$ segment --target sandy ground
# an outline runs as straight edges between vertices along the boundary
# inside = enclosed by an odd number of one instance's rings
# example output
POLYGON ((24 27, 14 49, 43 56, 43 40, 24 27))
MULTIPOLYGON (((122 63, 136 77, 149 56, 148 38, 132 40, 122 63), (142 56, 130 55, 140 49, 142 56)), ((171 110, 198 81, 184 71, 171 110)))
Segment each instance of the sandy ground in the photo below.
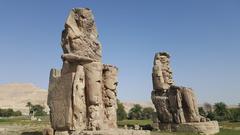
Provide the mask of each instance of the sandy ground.
POLYGON ((37 125, 1 125, 0 128, 0 135, 42 135, 41 131, 42 133, 42 131, 45 127, 41 125, 35 126, 37 125))

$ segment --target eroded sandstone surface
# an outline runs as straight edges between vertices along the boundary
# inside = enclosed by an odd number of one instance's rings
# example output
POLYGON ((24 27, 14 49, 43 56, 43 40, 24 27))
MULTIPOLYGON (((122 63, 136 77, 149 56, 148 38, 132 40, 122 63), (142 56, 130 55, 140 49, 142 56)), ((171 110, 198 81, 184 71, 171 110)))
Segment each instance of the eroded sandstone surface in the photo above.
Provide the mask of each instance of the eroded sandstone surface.
POLYGON ((98 39, 98 34, 93 15, 91 10, 87 8, 80 8, 76 9, 73 9, 70 13, 65 24, 65 28, 62 33, 62 42, 63 56, 62 54, 63 65, 61 70, 52 69, 50 74, 48 104, 50 108, 51 122, 52 126, 55 131, 66 131, 66 132, 78 130, 100 130, 112 128, 117 128, 116 121, 116 98, 117 94, 116 91, 118 82, 117 79, 118 68, 112 65, 106 65, 101 63, 101 45, 98 39))
MULTIPOLYGON (((209 134, 213 134, 219 132, 219 128, 217 122, 210 122, 210 120, 200 115, 198 111, 198 106, 197 99, 192 89, 187 87, 177 86, 174 85, 173 76, 170 66, 170 55, 166 52, 160 52, 155 55, 153 66, 152 77, 153 84, 152 101, 155 106, 157 113, 157 120, 154 120, 159 129, 162 130, 172 131, 176 131, 180 130, 179 125, 183 125, 180 127, 190 127, 192 124, 192 130, 197 128, 199 133, 209 134), (209 129, 206 127, 211 127, 211 130, 202 130, 205 125, 205 129, 209 129)), ((181 128, 181 132, 184 129, 188 129, 186 128, 181 128)), ((188 128, 191 132, 190 128, 188 128)), ((187 131, 189 130, 184 130, 187 131)))
POLYGON ((117 105, 117 91, 118 79, 117 81, 118 67, 111 65, 102 63, 102 54, 101 45, 98 39, 98 34, 93 15, 91 10, 87 8, 78 8, 71 11, 65 23, 65 28, 62 33, 61 45, 63 50, 63 55, 61 56, 63 63, 62 70, 52 69, 50 73, 48 103, 50 110, 50 115, 51 125, 54 131, 54 135, 78 135, 82 134, 101 135, 115 135, 130 134, 128 135, 139 134, 147 135, 151 133, 144 131, 121 130, 117 129, 117 117, 116 113, 117 105))

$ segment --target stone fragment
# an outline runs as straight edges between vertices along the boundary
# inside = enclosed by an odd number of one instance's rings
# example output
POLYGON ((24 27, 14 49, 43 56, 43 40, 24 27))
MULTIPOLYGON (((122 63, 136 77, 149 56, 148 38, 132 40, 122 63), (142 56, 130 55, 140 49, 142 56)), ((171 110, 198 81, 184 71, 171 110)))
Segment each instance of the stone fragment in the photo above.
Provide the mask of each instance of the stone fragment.
POLYGON ((7 133, 7 129, 5 128, 0 128, 0 135, 6 135, 7 133))
POLYGON ((68 131, 55 131, 55 135, 70 135, 68 131))
POLYGON ((54 130, 51 128, 47 128, 43 129, 43 133, 42 131, 43 135, 54 135, 54 130))
POLYGON ((140 126, 138 125, 134 125, 134 130, 140 130, 140 126))
MULTIPOLYGON (((74 77, 74 74, 72 73, 68 73, 70 74, 66 74, 54 79, 50 80, 49 90, 48 97, 48 105, 50 109, 51 124, 52 124, 53 129, 58 130, 71 130, 73 129, 73 125, 72 120, 73 120, 72 109, 72 89, 74 77)), ((50 76, 50 78, 54 78, 52 75, 52 71, 50 76)))

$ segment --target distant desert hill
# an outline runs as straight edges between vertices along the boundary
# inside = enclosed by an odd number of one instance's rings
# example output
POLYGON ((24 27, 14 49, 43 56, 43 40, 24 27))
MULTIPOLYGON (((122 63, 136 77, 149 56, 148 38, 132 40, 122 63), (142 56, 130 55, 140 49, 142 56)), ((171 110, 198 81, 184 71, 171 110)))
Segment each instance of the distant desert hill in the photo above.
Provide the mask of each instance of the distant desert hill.
POLYGON ((129 111, 135 104, 139 104, 140 105, 144 108, 146 107, 150 107, 155 108, 152 102, 151 101, 147 102, 143 102, 129 101, 125 102, 127 101, 124 101, 123 104, 125 108, 126 112, 130 112, 129 111))
MULTIPOLYGON (((4 84, 0 85, 0 108, 11 108, 15 110, 19 110, 24 114, 28 114, 28 107, 26 107, 27 102, 31 102, 33 104, 37 104, 41 105, 45 107, 47 112, 49 111, 49 109, 47 105, 47 90, 42 89, 33 85, 34 84, 22 83, 14 83, 10 84, 4 84)), ((135 104, 139 104, 143 107, 150 107, 154 108, 154 106, 151 101, 145 102, 127 101, 123 101, 123 105, 124 105, 126 111, 128 112, 135 104)), ((228 108, 236 108, 239 106, 235 105, 228 105, 228 108)))
MULTIPOLYGON (((14 83, 10 84, 6 84, 0 85, 0 108, 12 108, 15 110, 19 110, 25 114, 28 114, 28 109, 26 106, 27 102, 31 102, 33 104, 39 104, 45 107, 47 112, 49 110, 47 104, 47 90, 45 90, 35 86, 36 85, 25 83, 14 83)), ((150 107, 154 108, 152 102, 145 102, 127 101, 123 101, 123 105, 124 105, 126 111, 128 112, 135 104, 139 104, 143 107, 150 107)))
POLYGON ((14 84, 6 84, 0 85, 0 108, 11 108, 15 110, 19 110, 24 114, 28 114, 28 107, 26 107, 27 102, 31 102, 33 104, 38 104, 44 106, 48 111, 47 102, 47 90, 44 90, 35 86, 32 84, 12 83, 14 84))

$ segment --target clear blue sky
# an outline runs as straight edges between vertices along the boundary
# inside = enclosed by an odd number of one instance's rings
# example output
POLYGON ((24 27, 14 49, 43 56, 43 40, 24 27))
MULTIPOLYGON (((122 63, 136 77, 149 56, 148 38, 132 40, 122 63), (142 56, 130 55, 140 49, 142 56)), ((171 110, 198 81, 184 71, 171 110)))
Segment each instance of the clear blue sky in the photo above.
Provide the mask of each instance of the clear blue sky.
POLYGON ((235 104, 240 103, 240 5, 240 0, 123 0, 37 0, 2 0, 0 3, 0 37, 0 83, 24 82, 33 83, 38 86, 47 89, 48 85, 49 72, 52 67, 61 68, 62 62, 60 58, 62 51, 60 45, 60 39, 66 17, 71 9, 75 7, 88 7, 92 9, 94 13, 103 49, 103 59, 104 63, 114 64, 120 68, 119 79, 118 95, 121 100, 128 101, 150 101, 150 96, 152 89, 151 73, 154 54, 159 51, 168 51, 171 55, 171 65, 173 69, 175 82, 178 85, 188 86, 193 88, 198 96, 200 103, 208 102, 212 103, 223 101, 229 104, 235 104))

